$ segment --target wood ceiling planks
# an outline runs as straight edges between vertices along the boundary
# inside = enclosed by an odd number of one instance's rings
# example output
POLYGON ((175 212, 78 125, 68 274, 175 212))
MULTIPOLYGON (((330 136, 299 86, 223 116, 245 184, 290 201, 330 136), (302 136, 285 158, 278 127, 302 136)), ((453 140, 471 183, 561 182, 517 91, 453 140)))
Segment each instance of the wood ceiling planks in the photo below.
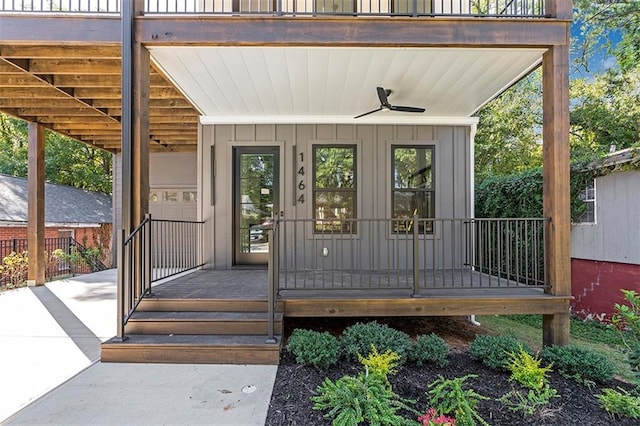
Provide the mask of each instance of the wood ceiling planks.
MULTIPOLYGON (((121 71, 120 46, 115 44, 77 45, 0 45, 0 111, 31 122, 38 122, 50 129, 78 140, 111 151, 119 151, 121 147, 121 71)), ((151 151, 192 151, 196 150, 198 113, 179 91, 152 66, 149 71, 150 75, 150 133, 149 142, 151 151)))

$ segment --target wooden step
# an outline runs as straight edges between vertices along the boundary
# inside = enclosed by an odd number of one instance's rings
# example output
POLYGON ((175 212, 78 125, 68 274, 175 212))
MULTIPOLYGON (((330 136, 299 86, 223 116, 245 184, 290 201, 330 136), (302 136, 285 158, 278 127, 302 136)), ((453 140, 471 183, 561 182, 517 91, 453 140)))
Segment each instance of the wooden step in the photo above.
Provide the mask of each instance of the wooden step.
MULTIPOLYGON (((197 334, 202 335, 207 334, 266 335, 268 328, 268 314, 263 312, 224 312, 170 311, 137 311, 130 318, 125 329, 125 334, 197 334)), ((274 331, 277 335, 282 333, 282 313, 275 313, 274 331)))
POLYGON ((235 336, 225 335, 144 335, 132 334, 123 342, 118 342, 115 338, 103 343, 101 347, 101 362, 163 363, 233 364, 247 364, 278 365, 279 359, 281 336, 276 336, 277 343, 266 343, 266 335, 235 336))
MULTIPOLYGON (((163 299, 151 297, 145 297, 135 310, 140 311, 181 311, 185 312, 189 311, 194 312, 267 312, 268 308, 268 303, 266 299, 168 299, 163 299)), ((284 305, 280 302, 276 302, 276 311, 282 311, 284 305)))

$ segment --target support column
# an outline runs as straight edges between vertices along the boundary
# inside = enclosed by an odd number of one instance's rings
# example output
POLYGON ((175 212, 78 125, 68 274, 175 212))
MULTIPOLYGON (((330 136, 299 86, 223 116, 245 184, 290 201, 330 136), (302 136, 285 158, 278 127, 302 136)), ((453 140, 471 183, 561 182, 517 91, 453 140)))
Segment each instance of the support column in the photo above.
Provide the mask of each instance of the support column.
POLYGON ((28 239, 28 286, 39 286, 44 285, 45 281, 45 184, 45 128, 37 123, 28 123, 28 225, 27 231, 28 239))
MULTIPOLYGON (((543 194, 544 216, 551 219, 546 225, 546 241, 545 252, 546 280, 549 286, 547 293, 559 296, 571 296, 570 253, 570 174, 569 149, 569 44, 550 48, 543 57, 543 194)), ((566 345, 569 341, 569 306, 565 314, 543 315, 543 345, 566 345)))
POLYGON ((123 0, 122 11, 122 166, 122 226, 127 233, 133 230, 143 219, 149 209, 148 197, 149 191, 149 94, 150 72, 150 57, 149 52, 139 41, 136 30, 136 17, 143 15, 144 5, 144 0, 123 0))

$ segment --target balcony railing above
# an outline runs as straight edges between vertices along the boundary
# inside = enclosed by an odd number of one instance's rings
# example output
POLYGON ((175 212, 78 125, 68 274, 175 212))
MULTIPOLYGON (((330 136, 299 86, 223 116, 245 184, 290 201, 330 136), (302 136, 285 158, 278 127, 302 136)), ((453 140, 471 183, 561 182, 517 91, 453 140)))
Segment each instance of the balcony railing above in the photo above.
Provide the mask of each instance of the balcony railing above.
MULTIPOLYGON (((542 18, 549 16, 545 13, 548 0, 145 0, 145 15, 248 15, 295 16, 399 16, 422 17, 450 16, 465 17, 542 18)), ((35 13, 119 14, 121 0, 0 0, 0 12, 35 13)))

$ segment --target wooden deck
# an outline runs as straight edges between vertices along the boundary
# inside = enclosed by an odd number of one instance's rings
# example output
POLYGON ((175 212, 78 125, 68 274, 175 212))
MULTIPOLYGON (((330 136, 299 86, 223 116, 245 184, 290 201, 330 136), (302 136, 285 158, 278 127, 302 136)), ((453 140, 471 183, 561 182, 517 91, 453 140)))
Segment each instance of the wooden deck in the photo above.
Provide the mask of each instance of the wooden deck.
MULTIPOLYGON (((550 314, 567 312, 570 297, 560 297, 547 294, 541 288, 525 286, 477 273, 473 282, 462 282, 459 271, 444 271, 434 280, 425 279, 421 284, 419 294, 414 296, 408 280, 403 277, 394 282, 396 286, 379 286, 379 281, 369 282, 370 287, 364 286, 362 276, 356 273, 346 274, 346 281, 350 284, 345 286, 345 273, 341 274, 342 281, 333 280, 333 286, 329 287, 325 271, 325 287, 318 286, 321 277, 316 277, 316 287, 311 286, 312 280, 307 277, 306 285, 294 288, 291 274, 287 277, 280 276, 281 286, 278 296, 278 305, 285 317, 308 316, 417 316, 495 314, 550 314)), ((154 286, 152 300, 212 301, 253 300, 257 302, 266 302, 268 286, 266 269, 232 269, 228 270, 201 270, 154 286)))

